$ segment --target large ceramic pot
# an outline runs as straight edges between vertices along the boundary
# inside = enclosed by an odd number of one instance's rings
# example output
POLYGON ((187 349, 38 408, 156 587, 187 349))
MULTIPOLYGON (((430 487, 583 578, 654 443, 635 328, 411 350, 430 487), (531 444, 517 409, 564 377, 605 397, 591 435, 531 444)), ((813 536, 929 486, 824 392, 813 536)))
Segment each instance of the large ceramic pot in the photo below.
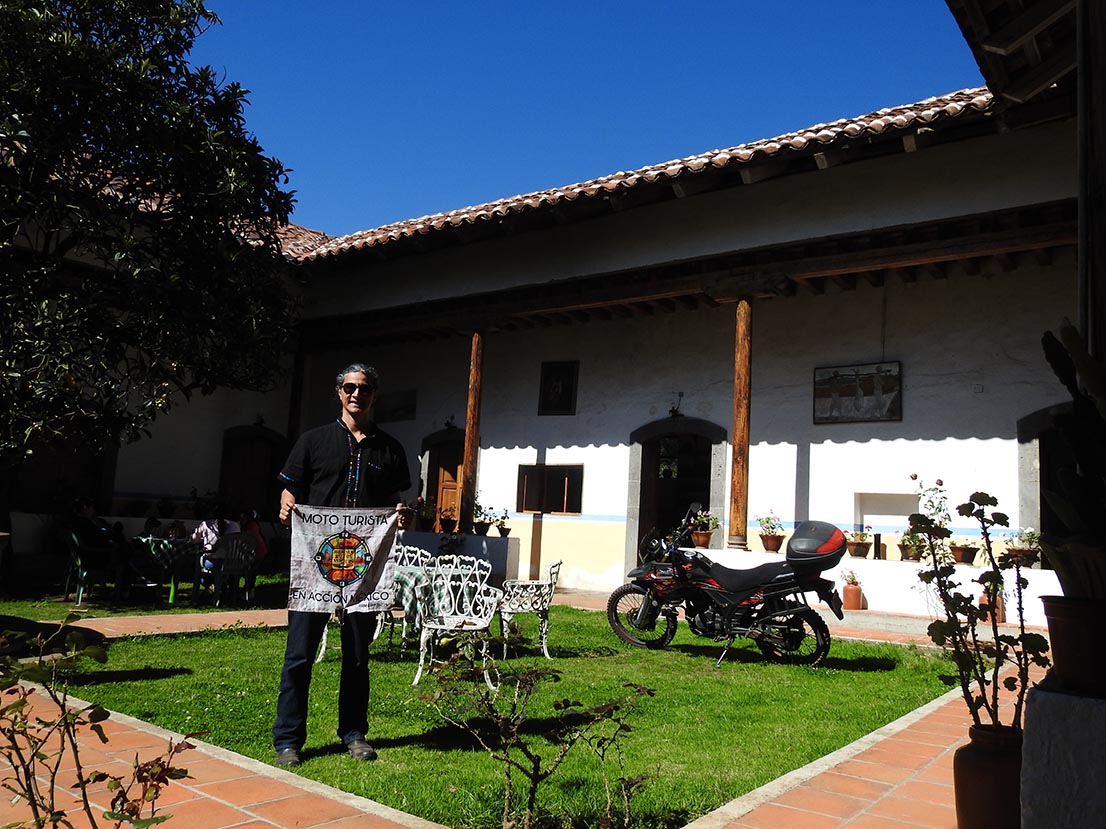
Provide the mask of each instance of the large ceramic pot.
POLYGON ((710 544, 714 530, 693 530, 691 534, 694 545, 698 548, 708 548, 710 544))
POLYGON ((953 759, 953 771, 957 825, 958 829, 1020 829, 1020 783, 1022 731, 1010 726, 980 725, 969 728, 969 743, 957 749, 953 759))
POLYGON ((843 593, 842 598, 844 610, 859 610, 863 609, 863 595, 862 590, 859 584, 850 583, 846 583, 843 588, 843 593))
POLYGON ((1101 629, 1106 607, 1106 601, 1094 598, 1079 598, 1063 596, 1041 596, 1048 625, 1053 672, 1065 690, 1096 697, 1106 697, 1106 664, 1101 655, 1101 629))
POLYGON ((760 534, 760 538, 766 552, 778 552, 782 547, 784 536, 780 535, 772 535, 760 534))
POLYGON ((858 557, 865 557, 867 554, 871 546, 871 542, 865 541, 849 541, 847 544, 848 551, 851 556, 858 557))

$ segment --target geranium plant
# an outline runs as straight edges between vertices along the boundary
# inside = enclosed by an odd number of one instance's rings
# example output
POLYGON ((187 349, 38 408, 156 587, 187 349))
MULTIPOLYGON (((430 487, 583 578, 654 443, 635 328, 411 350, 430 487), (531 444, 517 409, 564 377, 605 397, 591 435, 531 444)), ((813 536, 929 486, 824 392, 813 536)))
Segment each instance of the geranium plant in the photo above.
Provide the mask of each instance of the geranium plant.
POLYGON ((503 509, 501 513, 493 514, 494 510, 489 512, 490 519, 493 525, 498 529, 502 529, 506 527, 509 513, 507 509, 503 509))
POLYGON ((719 518, 706 510, 700 510, 691 517, 691 529, 695 531, 709 531, 718 529, 720 526, 719 518))
POLYGON ((866 525, 861 529, 855 529, 847 533, 848 540, 850 541, 859 543, 868 541, 870 533, 872 529, 871 525, 866 525))
POLYGON ((769 514, 764 516, 757 516, 755 519, 758 523, 760 527, 760 534, 767 535, 778 536, 784 534, 784 528, 778 515, 769 514))
POLYGON ((1040 539, 1040 533, 1036 531, 1031 527, 1024 527, 1008 533, 1005 539, 1006 547, 1011 548, 1030 549, 1032 550, 1039 549, 1040 539))
POLYGON ((1029 687, 1030 665, 1048 667, 1048 642, 1043 636, 1025 630, 1023 592, 1028 583, 1021 573, 1024 558, 1017 556, 995 556, 991 532, 994 526, 1007 526, 1008 519, 1005 514, 987 509, 997 506, 997 500, 986 493, 978 492, 958 508, 959 515, 976 519, 980 527, 982 546, 986 557, 985 570, 974 581, 982 586, 988 601, 986 609, 977 602, 974 590, 965 592, 954 578, 956 569, 941 556, 942 545, 951 533, 928 515, 914 514, 910 516, 911 531, 924 539, 928 565, 918 574, 921 580, 935 589, 947 617, 931 623, 927 632, 936 644, 950 650, 957 670, 956 677, 975 724, 982 725, 984 714, 990 725, 1001 725, 999 695, 1000 686, 1015 693, 1011 726, 1020 730, 1025 697, 1029 687), (1016 604, 1018 631, 1016 635, 1000 631, 996 615, 989 612, 1007 585, 1007 579, 1012 583, 1016 604), (1012 664, 1015 673, 1000 680, 1000 675, 1012 664))
POLYGON ((847 584, 859 585, 859 579, 854 570, 845 570, 840 573, 843 582, 847 584))

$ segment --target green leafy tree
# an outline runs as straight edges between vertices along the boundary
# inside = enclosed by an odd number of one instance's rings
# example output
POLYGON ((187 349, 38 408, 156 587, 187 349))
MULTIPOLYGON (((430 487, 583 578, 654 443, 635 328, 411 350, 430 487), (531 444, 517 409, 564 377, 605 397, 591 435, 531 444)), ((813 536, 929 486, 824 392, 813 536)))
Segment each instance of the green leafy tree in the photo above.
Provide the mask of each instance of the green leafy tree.
POLYGON ((196 392, 209 393, 220 387, 261 390, 271 387, 295 314, 293 284, 277 238, 294 203, 284 167, 266 154, 244 123, 245 90, 186 60, 195 39, 219 20, 197 0, 6 0, 0 7, 0 459, 16 460, 42 445, 65 443, 95 447, 137 439, 155 417, 196 392))

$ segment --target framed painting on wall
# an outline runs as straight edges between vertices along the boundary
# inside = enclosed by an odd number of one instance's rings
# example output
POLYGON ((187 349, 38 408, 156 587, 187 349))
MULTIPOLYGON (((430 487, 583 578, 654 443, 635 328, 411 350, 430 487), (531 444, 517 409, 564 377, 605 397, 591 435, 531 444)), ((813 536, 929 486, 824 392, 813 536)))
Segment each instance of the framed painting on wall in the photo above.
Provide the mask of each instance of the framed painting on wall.
POLYGON ((817 424, 855 422, 902 421, 902 386, 901 363, 894 361, 843 366, 821 367, 814 370, 813 422, 817 424))
POLYGON ((579 361, 574 361, 542 362, 541 372, 538 415, 575 415, 579 361))

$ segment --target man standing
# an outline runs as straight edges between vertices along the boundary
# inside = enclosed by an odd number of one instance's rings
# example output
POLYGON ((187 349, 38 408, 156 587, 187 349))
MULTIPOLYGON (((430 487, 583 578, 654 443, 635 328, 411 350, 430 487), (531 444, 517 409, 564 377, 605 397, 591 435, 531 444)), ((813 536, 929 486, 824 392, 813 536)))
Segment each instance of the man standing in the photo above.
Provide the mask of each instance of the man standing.
MULTIPOLYGON (((410 511, 401 503, 400 494, 411 486, 407 461, 402 445, 377 427, 370 417, 378 386, 377 370, 362 363, 354 363, 338 374, 336 392, 343 411, 333 423, 304 432, 295 444, 280 475, 285 488, 281 495, 280 520, 287 526, 297 502, 315 506, 381 508, 395 505, 405 527, 410 511)), ((285 659, 282 671, 273 736, 278 765, 298 766, 306 735, 309 686, 314 657, 327 624, 329 613, 290 611, 285 659)), ((377 753, 366 740, 369 693, 368 651, 378 618, 360 603, 340 611, 342 660, 338 705, 338 735, 352 757, 363 760, 375 759, 377 753)))

